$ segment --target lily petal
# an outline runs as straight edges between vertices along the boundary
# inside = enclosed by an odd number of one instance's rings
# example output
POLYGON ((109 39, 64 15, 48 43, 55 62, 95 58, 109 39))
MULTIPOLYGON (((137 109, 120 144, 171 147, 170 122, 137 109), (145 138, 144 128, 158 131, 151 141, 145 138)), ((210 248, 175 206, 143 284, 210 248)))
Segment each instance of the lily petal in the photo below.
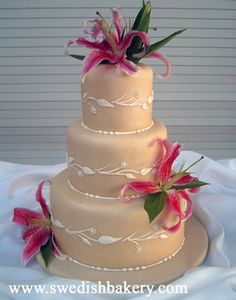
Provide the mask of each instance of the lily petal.
POLYGON ((45 182, 46 181, 42 181, 39 185, 37 190, 36 193, 36 201, 39 202, 40 205, 42 209, 43 213, 46 218, 49 218, 50 216, 49 210, 47 205, 46 202, 45 198, 43 197, 42 190, 43 186, 45 182))
POLYGON ((93 21, 95 20, 90 20, 83 22, 82 29, 83 27, 83 31, 85 34, 89 34, 91 37, 91 38, 96 40, 100 32, 100 30, 97 25, 98 24, 93 21), (91 31, 90 32, 87 26, 89 23, 95 23, 92 27, 91 31))
MULTIPOLYGON (((143 42, 144 46, 144 51, 145 53, 149 45, 149 38, 146 32, 142 32, 134 30, 129 32, 125 35, 124 39, 119 45, 118 49, 120 50, 124 50, 124 51, 130 46, 132 41, 134 37, 140 37, 143 42)), ((137 55, 141 55, 140 53, 137 55)))
POLYGON ((33 220, 37 220, 42 219, 42 215, 36 212, 26 208, 14 208, 13 218, 13 222, 17 223, 17 224, 25 226, 30 224, 33 220))
POLYGON ((192 205, 193 207, 192 201, 191 199, 185 191, 181 190, 179 191, 178 192, 178 193, 182 198, 183 199, 186 201, 188 205, 186 210, 184 214, 184 219, 188 219, 191 216, 192 212, 192 205))
POLYGON ((110 48, 114 50, 112 51, 116 50, 114 48, 114 46, 116 46, 118 42, 118 38, 117 37, 107 26, 104 22, 104 20, 100 19, 95 19, 94 22, 97 26, 98 30, 103 34, 104 40, 106 40, 109 45, 110 48))
POLYGON ((161 162, 158 168, 157 172, 157 176, 160 182, 163 183, 167 182, 170 177, 172 166, 176 158, 179 156, 180 152, 182 146, 176 142, 177 143, 172 144, 170 148, 169 149, 165 148, 166 154, 163 161, 164 162, 161 162))
POLYGON ((45 227, 40 227, 35 233, 30 236, 26 243, 24 247, 23 256, 24 263, 27 264, 35 255, 39 253, 41 246, 45 245, 47 242, 50 236, 50 232, 49 228, 45 227))
POLYGON ((34 226, 29 226, 24 232, 22 237, 24 241, 27 241, 31 235, 35 233, 40 227, 36 225, 34 226))
POLYGON ((144 57, 147 58, 156 58, 164 62, 166 66, 166 72, 163 74, 156 73, 157 77, 160 79, 165 79, 169 77, 171 73, 171 66, 170 62, 167 57, 162 54, 158 52, 154 52, 149 54, 148 55, 144 57))
POLYGON ((168 193, 168 204, 172 211, 177 214, 181 216, 182 216, 182 213, 180 205, 180 201, 179 194, 181 194, 177 191, 173 191, 173 190, 168 193))
POLYGON ((162 149, 160 150, 162 151, 158 156, 158 160, 154 163, 154 167, 158 170, 158 168, 163 161, 168 157, 171 151, 172 147, 173 144, 167 139, 163 140, 159 138, 158 138, 154 140, 154 144, 161 144, 162 149))
POLYGON ((54 236, 54 234, 52 234, 52 252, 54 255, 55 256, 59 259, 62 260, 64 260, 68 257, 60 251, 56 243, 54 236))
POLYGON ((83 71, 82 73, 84 77, 91 69, 92 69, 104 60, 108 60, 111 63, 115 63, 115 59, 113 55, 107 52, 92 50, 85 58, 83 61, 83 71))
POLYGON ((90 49, 104 50, 108 50, 107 48, 108 44, 104 45, 104 43, 102 42, 93 42, 89 41, 85 38, 83 37, 79 37, 76 41, 71 40, 68 42, 66 47, 68 47, 72 45, 73 44, 79 46, 84 46, 90 49))
POLYGON ((113 8, 112 11, 112 23, 113 23, 115 27, 117 32, 118 40, 122 39, 121 38, 122 33, 123 31, 122 18, 120 10, 116 8, 113 8))
POLYGON ((195 187, 188 189, 188 191, 189 193, 194 194, 200 191, 200 187, 195 187))
POLYGON ((155 193, 160 191, 160 188, 152 183, 153 182, 145 181, 139 181, 135 182, 132 182, 125 185, 121 191, 120 194, 121 199, 124 199, 125 201, 125 192, 130 189, 131 189, 139 193, 149 194, 150 193, 155 193))
POLYGON ((168 204, 169 212, 167 208, 167 212, 166 215, 162 217, 163 221, 166 217, 168 213, 169 215, 171 212, 175 213, 178 219, 177 223, 169 227, 167 225, 163 224, 161 225, 167 230, 173 232, 177 231, 180 227, 182 221, 187 219, 191 216, 192 212, 192 202, 190 198, 186 192, 181 190, 179 191, 172 191, 168 193, 168 204), (180 200, 183 199, 187 202, 187 209, 183 212, 181 209, 180 204, 180 200))
POLYGON ((87 23, 88 24, 92 21, 90 20, 86 21, 85 20, 82 24, 82 28, 84 33, 86 34, 90 34, 90 32, 87 27, 87 23))
POLYGON ((168 199, 167 204, 168 202, 168 207, 170 210, 171 211, 175 213, 178 219, 177 223, 169 227, 166 225, 164 225, 164 228, 169 231, 174 232, 176 232, 180 227, 183 215, 181 210, 180 203, 179 193, 176 191, 172 191, 168 193, 168 199))
POLYGON ((119 63, 118 61, 117 65, 121 70, 130 75, 136 73, 138 69, 138 66, 132 62, 128 60, 125 58, 120 58, 119 63))
POLYGON ((181 178, 173 183, 175 184, 173 185, 185 185, 193 181, 198 180, 198 178, 194 177, 190 176, 192 175, 186 174, 188 175, 185 175, 181 178))
MULTIPOLYGON (((192 182, 192 181, 196 181, 200 180, 196 177, 192 177, 192 176, 188 174, 189 175, 184 176, 180 179, 178 181, 174 182, 174 185, 173 186, 177 185, 182 186, 180 185, 185 185, 192 182)), ((187 189, 189 191, 187 192, 193 193, 197 193, 200 189, 200 187, 195 187, 187 189)))

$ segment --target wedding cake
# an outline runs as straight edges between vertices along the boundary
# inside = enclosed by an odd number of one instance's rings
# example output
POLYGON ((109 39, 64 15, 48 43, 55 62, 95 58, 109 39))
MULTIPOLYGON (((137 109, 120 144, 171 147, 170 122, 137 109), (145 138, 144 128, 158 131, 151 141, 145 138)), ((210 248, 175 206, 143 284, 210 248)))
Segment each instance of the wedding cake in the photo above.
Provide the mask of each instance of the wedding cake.
POLYGON ((68 163, 68 169, 59 174, 52 182, 51 189, 51 210, 55 227, 53 231, 57 242, 61 250, 74 262, 92 268, 101 269, 136 270, 166 261, 176 254, 181 248, 184 242, 184 222, 176 233, 169 233, 155 225, 150 225, 147 213, 143 210, 144 199, 134 194, 130 195, 132 201, 127 202, 119 200, 120 191, 125 184, 135 180, 154 181, 154 166, 162 147, 154 143, 155 138, 167 139, 167 132, 165 126, 158 120, 152 120, 153 80, 153 71, 149 66, 141 64, 136 74, 132 76, 124 73, 115 66, 109 65, 99 65, 89 73, 81 84, 83 113, 82 119, 73 123, 68 129, 67 137, 68 163))
MULTIPOLYGON (((177 142, 173 144, 168 140, 166 126, 159 120, 152 119, 154 97, 153 84, 154 77, 164 78, 170 76, 171 66, 167 58, 156 50, 185 30, 180 30, 160 41, 151 45, 147 34, 150 20, 151 6, 149 1, 144 3, 131 28, 124 27, 119 9, 112 9, 112 18, 113 28, 97 11, 97 18, 84 24, 84 31, 93 41, 81 37, 74 41, 69 41, 66 47, 66 54, 83 61, 81 84, 82 118, 73 122, 69 127, 67 133, 67 169, 58 174, 51 182, 50 193, 50 210, 47 206, 42 190, 44 182, 41 182, 35 197, 41 206, 43 215, 24 208, 15 208, 13 221, 26 227, 23 237, 26 243, 22 257, 26 263, 40 251, 46 267, 52 273, 67 277, 94 279, 94 273, 86 273, 86 270, 115 273, 129 272, 133 274, 137 271, 149 270, 166 264, 184 250, 192 252, 192 257, 180 255, 173 268, 170 264, 163 276, 165 280, 177 277, 190 267, 201 263, 205 256, 207 240, 204 230, 196 223, 192 228, 185 243, 185 222, 192 214, 192 202, 188 194, 196 192, 205 183, 190 175, 189 169, 203 157, 186 167, 182 166, 178 171, 171 168, 180 154, 181 146, 177 142), (150 66, 139 62, 145 57, 157 58, 166 64, 165 74, 155 74, 150 66), (68 54, 68 49, 70 45, 83 46, 91 49, 86 56, 68 54), (197 245, 194 235, 200 240, 202 246, 197 245), (51 252, 56 256, 50 263, 51 252), (88 29, 88 24, 92 24, 92 28, 88 29), (60 264, 58 259, 65 261, 60 264)), ((150 283, 150 276, 146 273, 145 277, 150 283)), ((96 279, 100 278, 99 272, 96 279)))

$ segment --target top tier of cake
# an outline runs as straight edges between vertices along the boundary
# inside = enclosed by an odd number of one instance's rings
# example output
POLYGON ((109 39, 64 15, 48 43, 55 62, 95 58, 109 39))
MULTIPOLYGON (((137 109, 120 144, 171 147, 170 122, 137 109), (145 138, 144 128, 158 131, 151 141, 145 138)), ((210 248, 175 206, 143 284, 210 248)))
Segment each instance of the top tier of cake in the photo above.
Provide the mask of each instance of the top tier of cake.
POLYGON ((85 78, 81 81, 82 113, 82 117, 83 121, 82 125, 86 128, 98 131, 117 132, 137 132, 146 130, 153 125, 152 116, 153 86, 153 72, 150 66, 139 64, 139 70, 133 75, 128 75, 114 65, 106 64, 101 64, 89 72, 85 78))

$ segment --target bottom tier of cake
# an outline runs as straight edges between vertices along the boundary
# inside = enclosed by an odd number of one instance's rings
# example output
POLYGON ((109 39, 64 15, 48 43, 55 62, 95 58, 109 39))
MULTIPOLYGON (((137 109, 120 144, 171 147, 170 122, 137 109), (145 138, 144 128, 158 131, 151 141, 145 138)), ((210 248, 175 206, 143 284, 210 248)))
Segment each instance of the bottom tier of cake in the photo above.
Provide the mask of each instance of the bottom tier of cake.
MULTIPOLYGON (((148 216, 143 207, 144 203, 144 198, 139 198, 133 199, 129 202, 123 202, 119 199, 113 199, 90 197, 82 194, 71 186, 68 180, 68 171, 65 170, 53 179, 51 187, 51 205, 53 224, 53 230, 57 244, 68 259, 74 262, 87 267, 100 270, 116 270, 129 271, 143 269, 162 263, 170 259, 180 251, 184 242, 184 229, 185 223, 182 223, 180 230, 174 233, 167 232, 155 224, 149 224, 148 216)), ((166 221, 169 224, 176 222, 174 214, 166 221)))

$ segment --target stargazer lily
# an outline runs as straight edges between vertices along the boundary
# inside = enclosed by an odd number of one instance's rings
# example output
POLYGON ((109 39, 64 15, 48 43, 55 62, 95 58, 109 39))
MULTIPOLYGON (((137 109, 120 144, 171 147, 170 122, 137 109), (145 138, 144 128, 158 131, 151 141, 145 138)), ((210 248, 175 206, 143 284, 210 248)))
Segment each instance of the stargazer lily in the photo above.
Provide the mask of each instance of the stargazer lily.
POLYGON ((158 74, 159 78, 165 78, 169 76, 171 71, 171 65, 167 58, 161 53, 152 51, 148 51, 150 47, 149 39, 147 33, 148 32, 133 29, 127 32, 127 28, 123 26, 123 21, 119 9, 114 8, 112 11, 112 23, 111 27, 98 11, 97 14, 98 18, 91 20, 83 24, 83 30, 85 34, 89 35, 93 42, 83 37, 80 37, 76 40, 69 40, 65 48, 65 54, 69 56, 68 47, 72 45, 80 46, 84 46, 92 50, 84 57, 77 55, 71 55, 72 57, 83 60, 83 69, 82 73, 83 77, 96 66, 101 63, 109 63, 115 65, 127 74, 134 74, 139 68, 137 64, 140 59, 147 57, 153 57, 163 61, 166 65, 166 72, 163 74, 158 74), (133 53, 128 58, 127 51, 131 48, 132 42, 139 37, 143 48, 134 49, 133 53), (88 29, 88 24, 92 24, 91 30, 88 29))
POLYGON ((190 167, 191 167, 201 160, 203 157, 199 159, 190 166, 176 173, 172 171, 173 164, 180 154, 181 150, 181 145, 177 143, 172 144, 169 140, 163 140, 157 139, 155 142, 161 145, 162 149, 162 154, 154 166, 155 179, 154 182, 148 181, 136 181, 126 184, 121 191, 120 196, 125 201, 129 201, 130 197, 126 195, 127 190, 131 189, 141 194, 146 194, 144 207, 148 214, 151 223, 163 209, 162 217, 158 221, 165 229, 172 232, 179 229, 182 221, 186 220, 192 213, 192 202, 188 194, 189 193, 196 193, 199 189, 199 187, 206 184, 205 182, 199 181, 197 177, 192 177, 188 171, 190 167), (177 223, 171 226, 166 226, 165 221, 170 213, 177 215, 177 223), (181 209, 181 201, 186 201, 186 209, 181 209))
POLYGON ((56 244, 53 234, 51 226, 52 225, 50 213, 44 197, 43 198, 42 189, 45 182, 46 181, 42 181, 39 185, 36 194, 36 200, 41 206, 42 213, 36 212, 27 208, 14 208, 13 221, 14 222, 25 227, 22 237, 25 242, 23 253, 23 260, 26 265, 36 254, 37 254, 41 251, 44 260, 46 265, 47 265, 50 253, 51 251, 55 256, 60 257, 62 254, 56 244), (48 247, 45 256, 43 250, 47 245, 48 247))

